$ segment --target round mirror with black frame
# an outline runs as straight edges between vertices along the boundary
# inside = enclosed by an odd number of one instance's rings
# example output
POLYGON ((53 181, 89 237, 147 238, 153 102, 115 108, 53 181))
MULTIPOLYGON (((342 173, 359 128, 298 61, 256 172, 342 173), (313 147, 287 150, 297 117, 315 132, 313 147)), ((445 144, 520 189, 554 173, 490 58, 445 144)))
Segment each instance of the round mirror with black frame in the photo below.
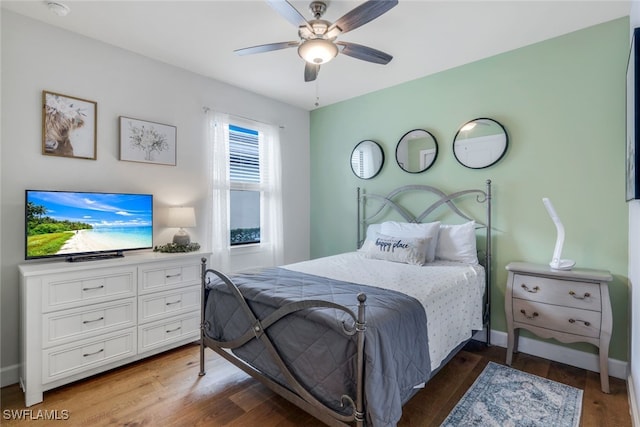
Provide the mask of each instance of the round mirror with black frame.
POLYGON ((362 179, 370 179, 376 176, 380 171, 384 163, 384 153, 381 146, 377 142, 370 140, 363 140, 356 145, 352 151, 350 160, 353 173, 358 177, 362 179))
POLYGON ((453 145, 454 156, 459 163, 468 168, 475 169, 481 169, 491 166, 499 161, 503 157, 507 150, 508 144, 508 136, 505 128, 498 122, 492 119, 486 118, 477 118, 466 123, 459 129, 454 138, 453 145))
POLYGON ((438 150, 438 146, 436 138, 428 131, 421 129, 414 129, 404 134, 399 141, 396 147, 396 160, 399 167, 405 171, 411 173, 420 173, 425 171, 431 167, 437 158, 438 150))

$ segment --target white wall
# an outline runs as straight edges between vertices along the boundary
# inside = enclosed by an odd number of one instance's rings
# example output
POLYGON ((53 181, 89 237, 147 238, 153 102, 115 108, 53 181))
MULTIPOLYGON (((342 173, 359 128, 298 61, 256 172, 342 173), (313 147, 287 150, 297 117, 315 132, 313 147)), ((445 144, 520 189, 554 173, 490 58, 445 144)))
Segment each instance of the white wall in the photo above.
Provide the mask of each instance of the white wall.
MULTIPOLYGON (((628 203, 629 209, 629 256, 628 265, 629 289, 630 301, 629 305, 630 315, 630 324, 629 328, 630 340, 630 353, 629 357, 630 375, 628 383, 630 403, 632 411, 632 417, 633 425, 640 426, 640 421, 638 410, 640 403, 640 361, 640 291, 636 291, 635 287, 640 285, 640 238, 640 201, 632 201, 628 203)), ((630 36, 634 28, 640 26, 640 3, 636 1, 632 2, 630 17, 630 36)))
POLYGON ((189 231, 193 239, 208 249, 206 219, 208 160, 206 155, 204 106, 216 110, 282 126, 283 180, 285 262, 296 262, 309 258, 309 155, 309 112, 141 56, 4 10, 1 17, 2 66, 1 73, 2 109, 0 159, 1 232, 0 319, 0 363, 2 386, 16 381, 19 359, 18 264, 24 260, 24 189, 44 189, 154 193, 156 211, 154 244, 167 243, 175 231, 163 228, 163 207, 171 205, 195 205, 199 227, 189 231), (97 102, 97 161, 47 156, 41 155, 41 99, 43 89, 97 102), (119 161, 118 119, 120 115, 177 126, 177 167, 119 161))

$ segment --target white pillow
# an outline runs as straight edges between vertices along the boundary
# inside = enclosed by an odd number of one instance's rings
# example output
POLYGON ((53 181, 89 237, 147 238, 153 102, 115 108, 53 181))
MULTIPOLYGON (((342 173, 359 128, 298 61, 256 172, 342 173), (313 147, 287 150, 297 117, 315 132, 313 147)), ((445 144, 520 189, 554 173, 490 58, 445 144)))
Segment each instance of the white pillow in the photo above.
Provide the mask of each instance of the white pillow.
POLYGON ((404 263, 416 265, 424 265, 427 248, 430 242, 431 238, 417 238, 390 236, 384 235, 379 233, 375 233, 375 238, 367 238, 361 249, 359 249, 367 258, 384 260, 404 263))
POLYGON ((390 221, 382 223, 380 233, 386 235, 400 237, 423 238, 430 238, 429 246, 428 246, 426 254, 425 262, 433 262, 435 258, 436 248, 441 223, 439 221, 428 223, 409 223, 390 221))
POLYGON ((458 225, 441 225, 436 250, 436 258, 441 260, 458 261, 473 264, 478 264, 476 244, 475 222, 471 221, 464 224, 458 225))
POLYGON ((382 232, 381 231, 381 224, 377 223, 375 224, 369 224, 367 228, 366 233, 365 239, 375 239, 376 237, 376 233, 382 232))

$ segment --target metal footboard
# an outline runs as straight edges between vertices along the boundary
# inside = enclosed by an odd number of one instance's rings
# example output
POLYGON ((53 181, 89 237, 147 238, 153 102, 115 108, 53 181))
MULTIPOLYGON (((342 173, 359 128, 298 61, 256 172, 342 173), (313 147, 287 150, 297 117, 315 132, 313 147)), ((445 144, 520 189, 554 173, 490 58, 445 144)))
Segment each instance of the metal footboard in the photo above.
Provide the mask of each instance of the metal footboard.
POLYGON ((364 391, 364 343, 366 326, 365 317, 365 306, 366 296, 363 292, 358 295, 358 315, 346 307, 326 301, 318 300, 307 300, 286 304, 263 319, 259 319, 249 306, 238 288, 229 277, 218 271, 206 267, 206 258, 201 259, 201 307, 200 376, 206 375, 204 351, 208 347, 280 395, 327 424, 334 426, 345 426, 353 423, 357 426, 365 426, 364 391), (318 400, 299 382, 282 359, 276 347, 266 332, 268 328, 287 315, 310 308, 329 308, 343 311, 353 319, 355 325, 349 326, 342 322, 343 333, 348 336, 356 335, 357 345, 356 366, 356 398, 346 395, 341 396, 342 405, 353 409, 346 415, 335 411, 318 400), (251 326, 239 337, 231 341, 217 341, 204 334, 209 323, 205 318, 205 309, 209 283, 214 275, 224 282, 245 314, 251 326), (285 379, 287 388, 237 357, 229 351, 239 347, 254 339, 260 340, 285 379))

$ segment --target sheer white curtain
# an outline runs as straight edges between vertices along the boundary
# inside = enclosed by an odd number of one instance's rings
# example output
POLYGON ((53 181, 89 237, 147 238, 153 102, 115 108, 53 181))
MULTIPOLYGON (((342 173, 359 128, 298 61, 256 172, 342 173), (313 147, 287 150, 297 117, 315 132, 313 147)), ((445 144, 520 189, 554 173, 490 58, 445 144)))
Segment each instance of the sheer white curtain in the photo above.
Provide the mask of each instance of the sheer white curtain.
POLYGON ((261 238, 262 266, 269 266, 281 265, 283 261, 283 225, 281 169, 281 157, 279 131, 278 126, 263 124, 258 124, 260 155, 260 168, 262 189, 261 196, 261 238))
POLYGON ((208 111, 207 115, 208 129, 208 142, 211 159, 210 167, 211 205, 211 212, 210 221, 212 257, 211 262, 212 267, 223 272, 228 272, 230 268, 230 263, 229 202, 229 142, 228 130, 229 118, 226 114, 208 111))
POLYGON ((212 255, 211 266, 226 273, 238 267, 234 264, 246 267, 265 267, 283 264, 283 226, 280 143, 279 127, 241 119, 235 119, 226 114, 212 111, 207 111, 208 142, 211 161, 210 166, 211 209, 210 222, 212 255), (229 147, 229 123, 251 128, 258 131, 259 135, 261 184, 260 183, 261 201, 260 226, 261 230, 261 241, 256 250, 250 250, 246 247, 230 247, 229 214, 230 208, 229 147), (231 255, 248 258, 245 262, 232 263, 231 255))

